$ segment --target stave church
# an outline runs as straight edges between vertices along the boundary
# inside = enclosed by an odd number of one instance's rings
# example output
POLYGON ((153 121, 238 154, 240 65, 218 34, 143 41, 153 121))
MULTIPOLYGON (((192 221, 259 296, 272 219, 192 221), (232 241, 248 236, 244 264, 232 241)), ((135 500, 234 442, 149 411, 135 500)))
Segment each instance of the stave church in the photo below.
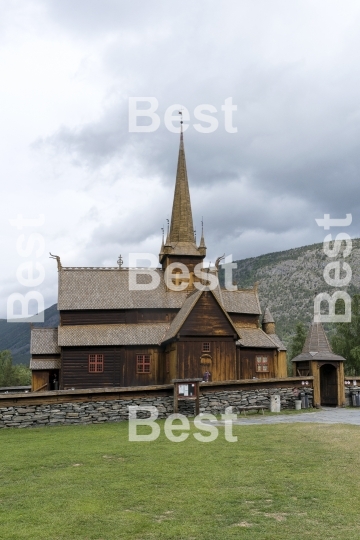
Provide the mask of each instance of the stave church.
POLYGON ((32 391, 66 389, 117 388, 168 384, 174 379, 201 378, 206 382, 278 378, 287 377, 286 350, 276 333, 274 320, 267 308, 262 314, 256 284, 252 289, 224 288, 216 279, 217 285, 210 287, 211 277, 218 278, 219 260, 213 268, 203 268, 206 246, 203 230, 198 246, 195 240, 183 136, 181 132, 170 227, 160 249, 155 288, 146 287, 150 275, 131 268, 125 268, 120 264, 116 267, 64 267, 56 255, 58 271, 58 306, 60 321, 58 328, 33 328, 31 336, 31 349, 32 391), (144 287, 130 287, 133 279, 144 287))

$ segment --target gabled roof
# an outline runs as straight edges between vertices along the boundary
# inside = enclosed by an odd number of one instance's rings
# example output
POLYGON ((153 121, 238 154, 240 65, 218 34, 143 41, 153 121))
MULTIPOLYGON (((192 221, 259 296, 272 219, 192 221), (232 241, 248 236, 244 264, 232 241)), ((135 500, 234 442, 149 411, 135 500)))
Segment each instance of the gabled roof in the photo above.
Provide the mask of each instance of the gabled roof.
POLYGON ((203 290, 195 290, 192 294, 188 296, 181 309, 177 314, 170 326, 163 339, 163 342, 167 341, 175 337, 179 332, 181 328, 193 309, 196 304, 201 297, 204 291, 208 291, 212 293, 215 300, 218 304, 221 310, 233 329, 235 334, 240 335, 239 330, 234 324, 227 313, 219 300, 219 296, 214 293, 216 292, 206 288, 203 290))
POLYGON ((150 279, 147 274, 142 275, 138 273, 140 269, 122 269, 78 268, 74 269, 63 267, 59 272, 59 287, 58 310, 91 309, 125 309, 148 308, 181 308, 187 296, 186 292, 167 291, 164 279, 164 272, 159 269, 155 270, 159 278, 159 284, 154 290, 130 290, 130 280, 135 278, 137 283, 149 283, 150 279))
POLYGON ((138 345, 159 345, 169 326, 169 323, 144 323, 140 324, 117 324, 85 325, 72 325, 59 327, 59 346, 83 346, 138 345))
POLYGON ((162 342, 164 342, 176 336, 179 331, 187 318, 191 312, 196 303, 200 297, 202 291, 196 290, 190 295, 188 297, 185 301, 182 307, 173 320, 164 337, 162 342))
POLYGON ((278 348, 274 341, 260 328, 246 328, 236 325, 241 336, 241 337, 237 344, 243 347, 248 347, 269 348, 274 349, 278 348))
POLYGON ((321 323, 313 322, 310 326, 304 346, 301 354, 292 359, 293 362, 316 360, 325 360, 344 361, 345 359, 341 356, 334 354, 328 340, 323 327, 321 323))
MULTIPOLYGON (((179 292, 166 290, 163 270, 157 268, 155 271, 159 277, 159 286, 152 290, 130 290, 129 285, 130 278, 135 276, 139 269, 97 268, 73 268, 61 267, 59 271, 59 285, 58 310, 105 309, 170 308, 181 309, 188 295, 187 291, 179 292)), ((228 312, 259 315, 261 311, 257 295, 253 289, 233 291, 221 290, 224 309, 228 312)), ((150 278, 146 275, 137 275, 137 282, 148 283, 150 278)), ((215 295, 219 296, 217 290, 213 290, 215 295)))
POLYGON ((31 337, 30 350, 31 354, 47 354, 51 355, 56 354, 60 354, 60 349, 58 345, 58 328, 33 328, 31 332, 31 337))

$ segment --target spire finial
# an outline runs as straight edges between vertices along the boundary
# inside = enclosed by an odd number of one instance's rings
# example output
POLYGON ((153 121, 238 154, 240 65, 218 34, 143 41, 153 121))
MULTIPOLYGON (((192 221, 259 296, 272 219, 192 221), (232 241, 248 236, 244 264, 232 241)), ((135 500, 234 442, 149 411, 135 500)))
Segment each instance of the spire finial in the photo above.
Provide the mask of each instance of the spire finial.
POLYGON ((161 227, 162 235, 162 240, 160 252, 160 257, 163 254, 164 250, 164 227, 165 226, 161 227))
POLYGON ((181 108, 178 113, 179 113, 180 117, 180 127, 181 139, 183 136, 183 108, 181 108))
POLYGON ((201 224, 201 238, 199 246, 199 248, 204 255, 206 254, 206 246, 204 238, 204 224, 203 217, 202 215, 201 224))
POLYGON ((170 243, 170 223, 168 218, 166 218, 167 226, 167 231, 165 245, 169 245, 170 243))

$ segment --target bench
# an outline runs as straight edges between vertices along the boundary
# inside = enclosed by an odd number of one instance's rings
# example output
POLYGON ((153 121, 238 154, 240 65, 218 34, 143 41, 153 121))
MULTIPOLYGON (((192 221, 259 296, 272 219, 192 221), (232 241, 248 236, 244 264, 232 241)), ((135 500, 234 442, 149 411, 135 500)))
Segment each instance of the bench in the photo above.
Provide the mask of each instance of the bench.
POLYGON ((255 410, 259 413, 261 411, 263 415, 264 413, 264 409, 267 409, 267 407, 263 406, 252 405, 248 406, 245 406, 239 407, 239 413, 244 412, 245 417, 246 416, 246 412, 251 410, 255 410))

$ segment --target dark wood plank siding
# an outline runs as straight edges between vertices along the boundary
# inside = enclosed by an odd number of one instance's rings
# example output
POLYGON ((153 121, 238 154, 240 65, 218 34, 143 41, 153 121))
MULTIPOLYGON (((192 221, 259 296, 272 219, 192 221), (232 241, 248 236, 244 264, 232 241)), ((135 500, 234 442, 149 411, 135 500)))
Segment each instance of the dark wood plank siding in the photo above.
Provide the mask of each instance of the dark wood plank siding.
POLYGON ((126 323, 133 324, 147 322, 171 322, 178 311, 177 309, 149 309, 139 310, 133 309, 135 310, 85 310, 63 311, 60 312, 61 325, 115 324, 126 323))
POLYGON ((136 346, 127 348, 125 349, 125 367, 123 377, 124 375, 124 386, 142 386, 156 384, 163 384, 164 379, 163 376, 163 361, 164 355, 159 347, 145 347, 136 346), (137 373, 137 355, 143 355, 147 354, 151 356, 151 369, 150 373, 137 373))
POLYGON ((257 315, 247 315, 236 313, 229 313, 229 315, 234 324, 240 325, 244 327, 253 327, 257 328, 259 325, 259 316, 257 315))
POLYGON ((240 379, 253 379, 251 378, 265 379, 272 378, 276 376, 275 372, 274 357, 275 351, 271 349, 256 349, 258 350, 244 348, 240 348, 240 379), (256 372, 256 362, 255 358, 257 355, 268 356, 269 360, 269 372, 256 372))
POLYGON ((78 348, 72 347, 62 347, 62 385, 64 389, 75 387, 76 389, 85 388, 109 387, 114 386, 114 369, 117 359, 117 352, 115 347, 102 347, 100 346, 95 348, 91 347, 78 348), (104 369, 103 373, 89 373, 88 368, 88 360, 89 354, 104 354, 104 369))
POLYGON ((236 347, 235 342, 232 338, 217 340, 212 337, 200 340, 180 340, 177 344, 177 378, 193 378, 202 377, 208 366, 201 364, 201 356, 203 355, 202 346, 203 341, 210 342, 210 350, 208 354, 211 356, 211 362, 208 368, 211 374, 211 381, 233 380, 237 380, 236 357, 236 347))
POLYGON ((31 355, 34 360, 49 359, 59 360, 60 358, 60 354, 33 354, 31 355))
POLYGON ((117 386, 143 386, 157 384, 163 384, 164 376, 164 356, 159 347, 102 347, 63 347, 62 354, 61 387, 65 389, 72 388, 82 389, 83 388, 97 388, 117 386), (88 360, 89 354, 104 354, 104 369, 103 373, 88 373, 88 360), (151 354, 151 373, 137 373, 136 356, 139 354, 151 354))
POLYGON ((150 323, 153 322, 171 322, 174 318, 179 310, 177 309, 143 309, 138 311, 138 322, 150 323))
POLYGON ((60 314, 61 324, 66 325, 111 324, 118 324, 126 322, 126 310, 75 310, 73 311, 61 311, 60 314))
POLYGON ((214 336, 219 335, 230 336, 234 336, 234 330, 221 308, 213 296, 211 292, 204 292, 192 310, 182 327, 180 331, 180 336, 203 335, 210 335, 214 336))

